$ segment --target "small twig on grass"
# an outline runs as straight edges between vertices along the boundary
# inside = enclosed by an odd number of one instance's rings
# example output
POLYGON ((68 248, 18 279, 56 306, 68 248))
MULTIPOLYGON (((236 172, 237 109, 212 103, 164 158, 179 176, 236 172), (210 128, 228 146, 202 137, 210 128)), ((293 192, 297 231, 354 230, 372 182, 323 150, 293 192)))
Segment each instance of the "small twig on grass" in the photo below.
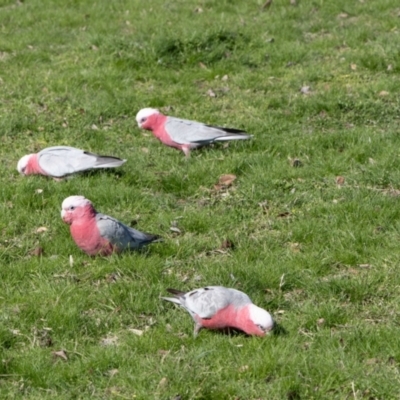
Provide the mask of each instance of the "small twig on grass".
POLYGON ((357 394, 356 396, 354 381, 351 383, 353 393, 354 399, 357 400, 357 394))
POLYGON ((284 279, 285 274, 282 274, 281 278, 280 279, 279 290, 281 290, 284 284, 285 284, 284 279))

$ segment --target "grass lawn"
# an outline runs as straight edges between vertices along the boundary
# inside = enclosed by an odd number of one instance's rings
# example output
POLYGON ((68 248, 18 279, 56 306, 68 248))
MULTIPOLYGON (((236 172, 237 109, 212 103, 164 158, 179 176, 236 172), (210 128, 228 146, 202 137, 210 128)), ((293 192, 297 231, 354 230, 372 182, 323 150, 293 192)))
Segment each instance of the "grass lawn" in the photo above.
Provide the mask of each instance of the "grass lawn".
POLYGON ((399 331, 400 297, 400 164, 400 6, 398 0, 301 0, 294 6, 287 0, 276 0, 266 9, 261 0, 92 1, 86 0, 0 0, 0 398, 21 399, 288 399, 400 399, 400 354, 399 331), (204 331, 193 339, 193 322, 187 313, 162 300, 168 287, 187 290, 206 285, 222 285, 242 290, 273 315, 279 327, 266 339, 204 331), (90 198, 98 210, 144 231, 162 235, 165 240, 142 251, 92 259, 77 248, 60 216, 62 199, 77 194, 90 198), (170 115, 247 130, 254 139, 192 152, 188 161, 181 152, 161 145, 149 132, 139 130, 134 116, 143 107, 155 107, 170 115), (67 145, 128 159, 125 165, 117 170, 92 172, 59 182, 43 177, 21 177, 15 169, 21 156, 53 145, 67 145), (222 174, 235 174, 236 179, 229 188, 214 188, 222 174), (235 245, 231 249, 222 245, 227 239, 235 245))

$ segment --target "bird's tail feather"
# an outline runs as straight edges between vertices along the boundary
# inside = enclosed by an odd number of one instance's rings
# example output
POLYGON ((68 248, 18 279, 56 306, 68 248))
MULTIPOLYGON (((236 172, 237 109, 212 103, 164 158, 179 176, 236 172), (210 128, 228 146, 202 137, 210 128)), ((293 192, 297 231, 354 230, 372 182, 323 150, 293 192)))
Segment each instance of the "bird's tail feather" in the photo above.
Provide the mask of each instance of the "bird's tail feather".
POLYGON ((185 295, 185 292, 180 291, 180 290, 169 288, 165 289, 170 293, 174 295, 175 297, 179 297, 185 295))
POLYGON ((247 133, 243 130, 235 128, 223 127, 211 125, 206 125, 207 127, 214 128, 224 131, 227 133, 236 134, 243 134, 247 135, 247 133))
POLYGON ((164 239, 160 236, 155 234, 147 234, 146 232, 146 240, 142 243, 145 244, 157 242, 162 242, 163 240, 164 239))
POLYGON ((253 137, 253 135, 243 134, 236 134, 234 135, 216 137, 215 141, 222 141, 239 140, 244 140, 249 139, 253 137))
POLYGON ((125 159, 121 159, 117 157, 109 156, 95 155, 91 153, 85 152, 86 154, 96 156, 96 162, 94 166, 94 168, 107 168, 118 167, 124 164, 127 160, 125 159))
POLYGON ((173 303, 180 305, 180 302, 178 298, 166 297, 161 297, 161 299, 172 302, 173 303))

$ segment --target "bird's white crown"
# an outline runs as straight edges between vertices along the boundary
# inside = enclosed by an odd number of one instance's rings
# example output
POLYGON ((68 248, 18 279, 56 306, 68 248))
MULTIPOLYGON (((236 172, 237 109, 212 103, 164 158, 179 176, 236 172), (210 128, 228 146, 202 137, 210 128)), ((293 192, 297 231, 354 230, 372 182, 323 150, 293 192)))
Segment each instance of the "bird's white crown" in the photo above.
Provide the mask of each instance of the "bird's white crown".
POLYGON ((31 154, 23 156, 23 157, 19 160, 17 165, 17 169, 20 174, 24 174, 24 171, 32 154, 31 154))
POLYGON ((136 116, 136 120, 139 125, 143 122, 150 116, 154 114, 158 114, 160 113, 159 110, 152 108, 143 108, 138 112, 136 116))
POLYGON ((252 321, 254 324, 259 326, 265 331, 269 331, 273 326, 273 320, 270 314, 265 310, 253 304, 251 304, 249 308, 250 313, 250 317, 252 321))
POLYGON ((65 199, 62 204, 62 209, 65 210, 69 209, 72 207, 80 207, 85 206, 88 204, 92 204, 90 200, 86 199, 84 196, 80 196, 76 195, 77 196, 71 196, 65 199))

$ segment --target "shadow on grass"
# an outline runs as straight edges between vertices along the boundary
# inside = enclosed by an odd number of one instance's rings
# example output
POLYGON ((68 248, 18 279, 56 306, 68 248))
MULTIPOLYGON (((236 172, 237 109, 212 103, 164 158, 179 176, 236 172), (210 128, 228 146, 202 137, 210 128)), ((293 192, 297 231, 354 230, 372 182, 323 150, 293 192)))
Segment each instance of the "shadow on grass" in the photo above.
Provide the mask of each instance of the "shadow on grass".
MULTIPOLYGON (((213 332, 214 332, 221 335, 228 335, 234 337, 240 336, 244 336, 251 337, 251 335, 249 335, 242 331, 234 328, 223 328, 225 329, 213 330, 213 332)), ((280 336, 287 335, 288 333, 286 329, 281 325, 277 323, 275 323, 274 327, 270 334, 266 336, 272 335, 275 336, 280 336)))
POLYGON ((121 167, 115 168, 105 168, 93 169, 76 173, 71 175, 66 176, 69 177, 78 176, 85 177, 89 177, 97 175, 101 173, 116 176, 114 177, 120 178, 127 174, 126 173, 126 172, 119 168, 123 167, 122 165, 121 167))

